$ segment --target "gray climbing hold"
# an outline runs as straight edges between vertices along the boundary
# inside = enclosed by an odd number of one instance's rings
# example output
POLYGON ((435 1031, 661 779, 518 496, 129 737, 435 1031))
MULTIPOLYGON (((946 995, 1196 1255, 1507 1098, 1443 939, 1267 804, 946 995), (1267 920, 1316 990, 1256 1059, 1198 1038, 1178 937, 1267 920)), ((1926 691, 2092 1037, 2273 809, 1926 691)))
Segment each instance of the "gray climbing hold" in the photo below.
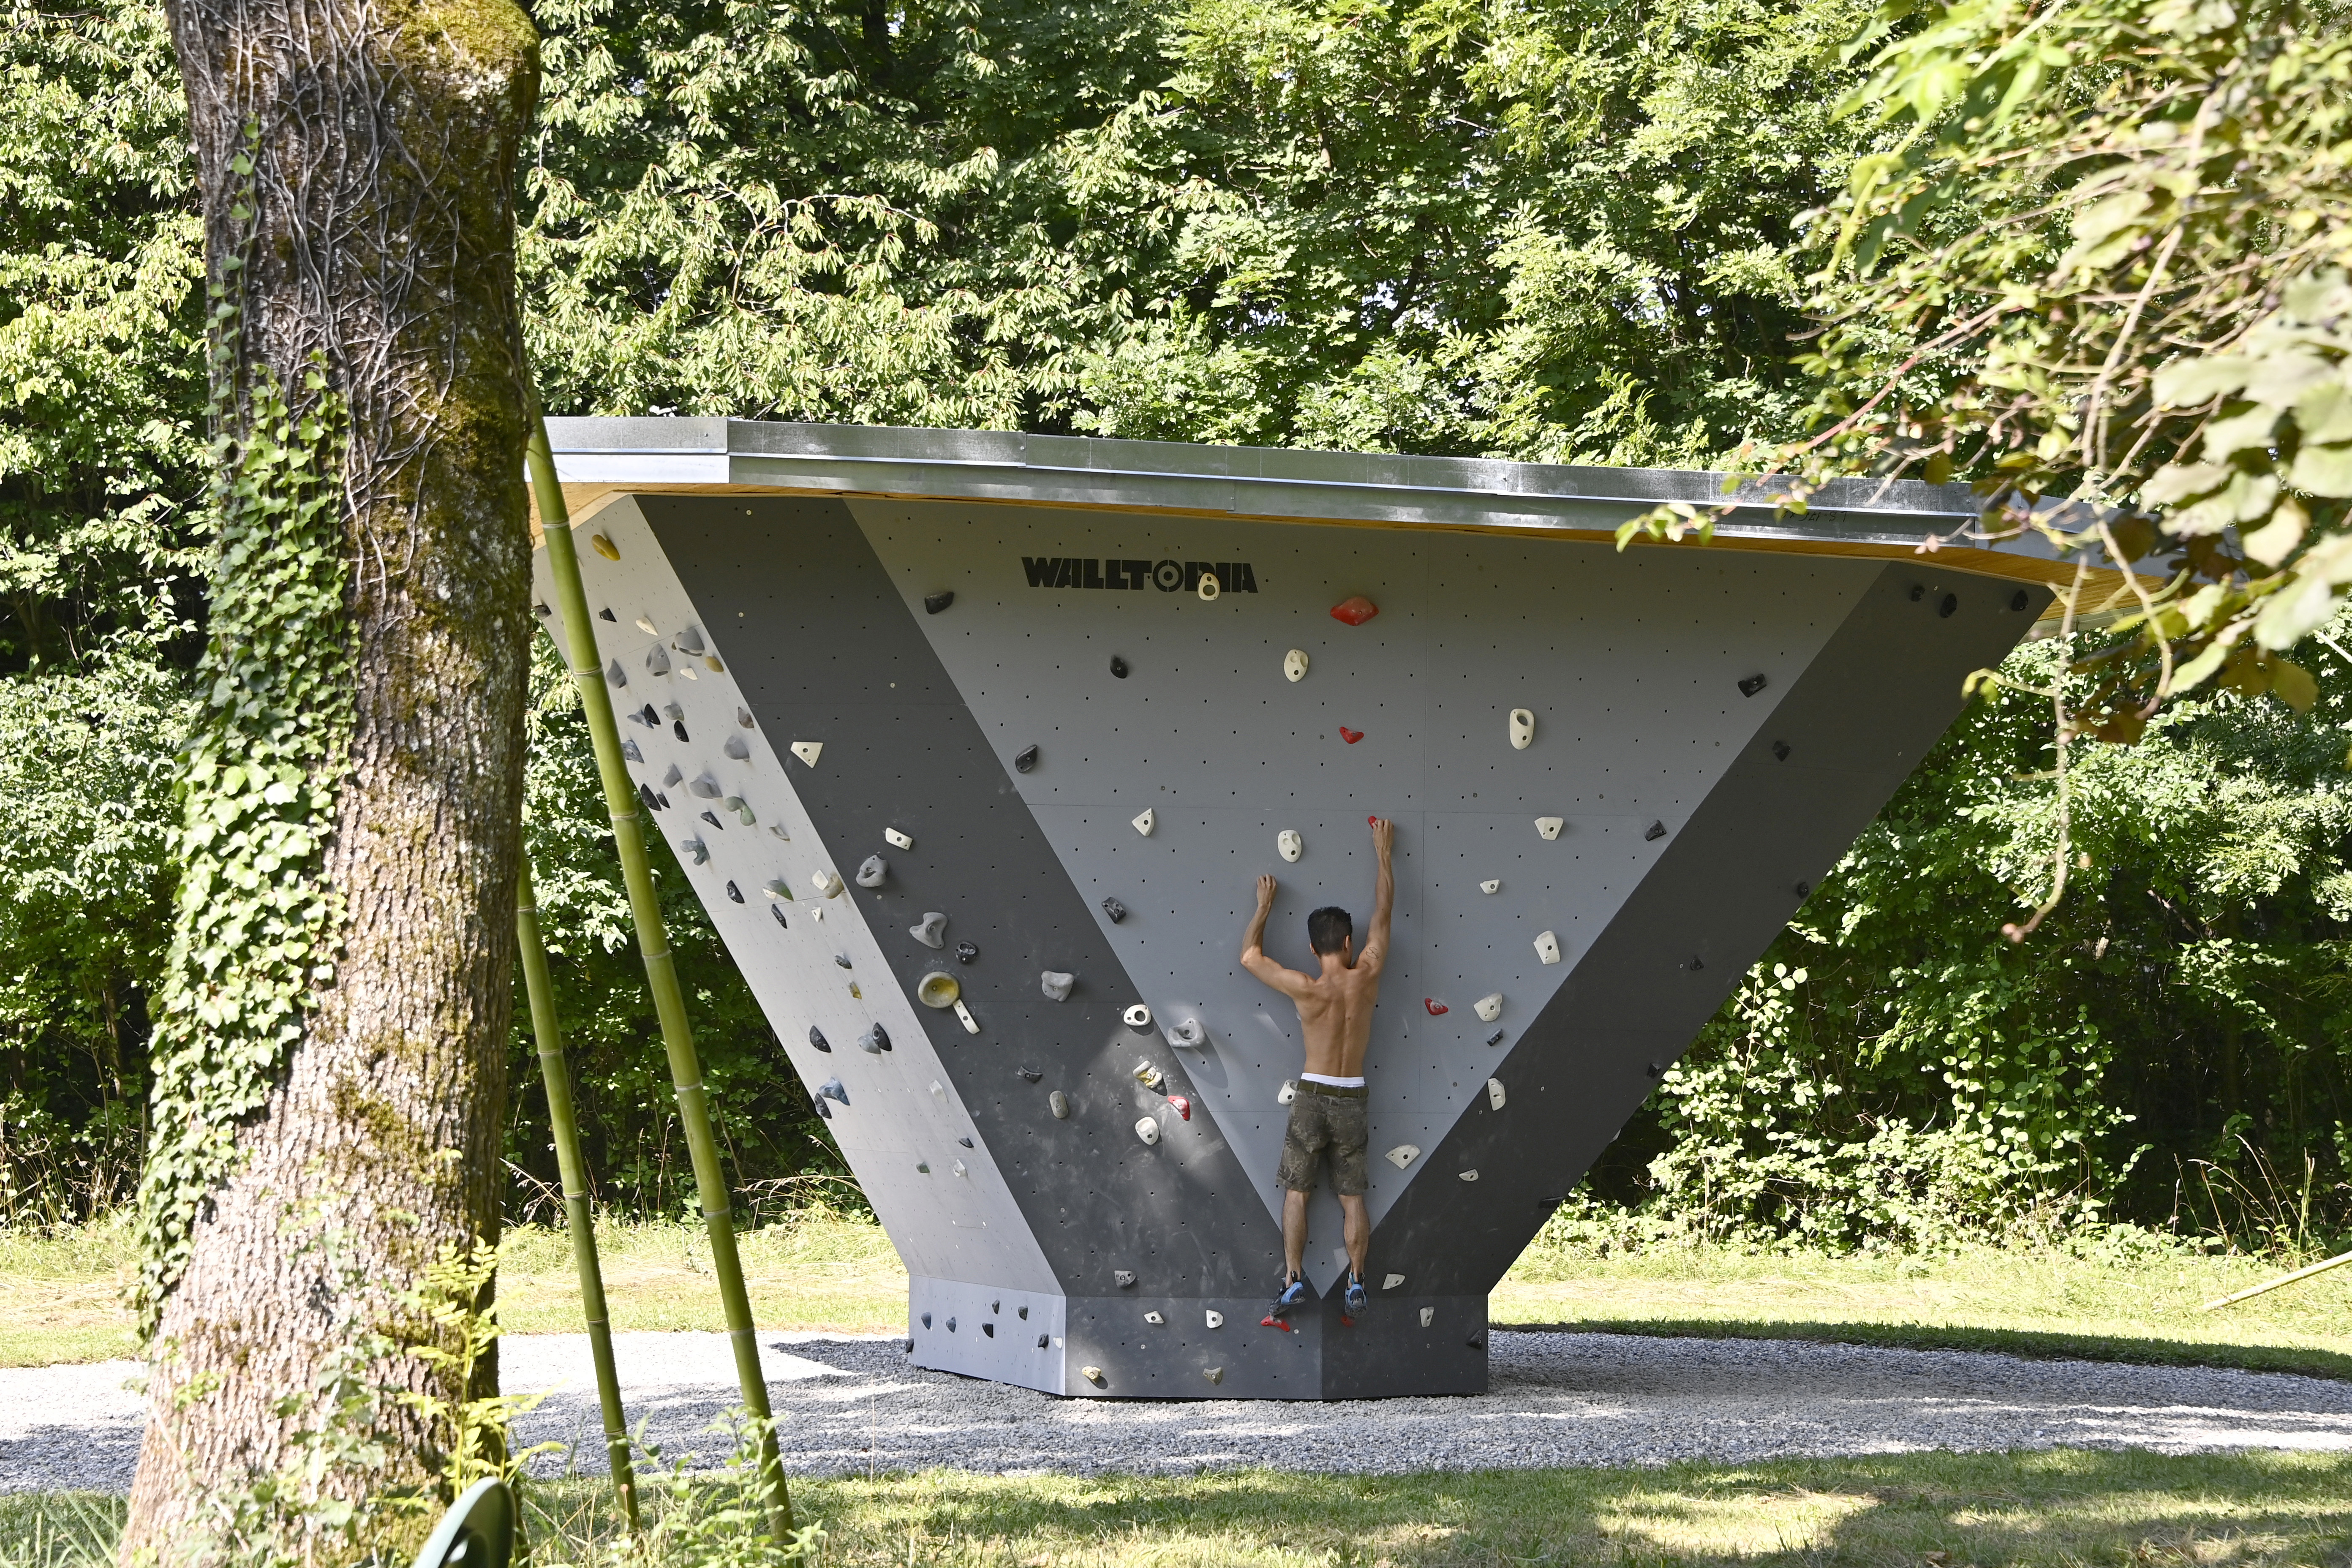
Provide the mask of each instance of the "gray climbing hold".
POLYGON ((1039 747, 1033 743, 1016 754, 1013 760, 1013 764, 1017 772, 1026 773, 1034 768, 1039 759, 1039 747))
POLYGON ((723 747, 724 754, 732 760, 748 760, 750 752, 747 739, 740 734, 727 738, 723 747))
POLYGON ((845 1107, 851 1104, 845 1087, 840 1078, 829 1078, 819 1088, 818 1094, 835 1100, 845 1107))
POLYGON ((678 785, 685 779, 682 771, 674 763, 666 770, 661 779, 662 787, 666 789, 678 785))
POLYGON ((1654 820, 1644 834, 1645 840, 1652 841, 1665 837, 1668 830, 1661 820, 1654 820))
POLYGON ((707 773, 694 779, 689 787, 692 794, 698 797, 708 799, 720 799, 724 794, 723 788, 712 775, 707 773))
POLYGON ((1425 1306, 1420 1309, 1419 1317, 1421 1326, 1426 1328, 1432 1326, 1435 1310, 1432 1307, 1425 1306))
POLYGON ((976 945, 969 942, 960 942, 956 950, 958 960, 961 963, 969 964, 976 961, 979 954, 979 950, 976 945))
POLYGON ((1771 743, 1770 750, 1776 760, 1784 763, 1791 753, 1792 748, 1785 740, 1776 740, 1771 743))
POLYGON ((1023 1066, 1016 1068, 1017 1074, 1025 1081, 1033 1084, 1042 1080, 1043 1074, 1041 1070, 1023 1066))
POLYGON ((684 716, 683 708, 677 703, 674 701, 665 705, 664 711, 673 721, 681 721, 684 716))
POLYGON ((887 877, 887 864, 877 853, 867 857, 858 868, 855 879, 859 886, 869 889, 879 888, 887 877))
POLYGON ((1049 1108, 1056 1120, 1067 1120, 1071 1112, 1070 1101, 1065 1092, 1058 1089, 1050 1093, 1049 1100, 1049 1108))
POLYGON ((689 626, 681 632, 674 641, 676 646, 682 651, 696 656, 704 656, 708 651, 698 626, 689 626))
POLYGON ((658 676, 667 674, 670 669, 670 663, 666 649, 656 645, 646 656, 645 664, 649 673, 658 676))
POLYGON ((1128 911, 1125 906, 1114 898, 1106 898, 1102 902, 1102 907, 1108 920, 1115 924, 1119 923, 1125 917, 1128 911))
POLYGON ((1187 1018, 1168 1027, 1165 1032, 1167 1038, 1171 1046, 1186 1048, 1199 1048, 1207 1043, 1206 1030, 1197 1018, 1187 1018))
POLYGON ((932 1322, 932 1316, 929 1311, 921 1314, 920 1321, 923 1327, 929 1329, 932 1322))
POLYGON ((926 911, 918 924, 909 928, 909 934, 927 947, 936 950, 944 948, 944 927, 948 917, 939 911, 926 911))
POLYGON ((1041 973, 1041 991, 1045 997, 1058 1003, 1066 1001, 1071 994, 1076 976, 1072 973, 1047 970, 1041 973))
POLYGON ((925 596, 922 602, 927 614, 936 616, 950 607, 956 596, 951 589, 925 596))
POLYGON ((846 970, 854 967, 853 961, 846 953, 837 953, 834 955, 835 961, 839 967, 846 970))
POLYGON ((606 678, 609 683, 616 688, 625 688, 628 683, 627 674, 615 658, 610 664, 606 671, 606 678))
POLYGON ((877 1021, 869 1025, 868 1028, 859 1037, 856 1042, 860 1048, 870 1054, 877 1054, 890 1051, 891 1042, 882 1024, 877 1021))
POLYGON ((627 760, 634 763, 642 763, 645 760, 640 749, 633 739, 625 739, 622 747, 623 755, 627 760))
POLYGON ((814 1107, 820 1118, 828 1121, 832 1119, 832 1111, 823 1098, 813 1098, 814 1107))
POLYGON ((708 864, 709 858, 709 851, 703 841, 698 837, 686 840, 682 847, 690 853, 692 864, 698 865, 708 864))
POLYGON ((1129 1288, 1135 1285, 1138 1277, 1131 1271, 1118 1268, 1114 1273, 1115 1285, 1119 1288, 1129 1288))
POLYGON ((814 1049, 822 1053, 830 1054, 832 1047, 819 1027, 812 1025, 808 1035, 809 1044, 814 1049))
POLYGON ((748 710, 739 705, 736 716, 739 726, 748 729, 754 727, 754 719, 748 710))

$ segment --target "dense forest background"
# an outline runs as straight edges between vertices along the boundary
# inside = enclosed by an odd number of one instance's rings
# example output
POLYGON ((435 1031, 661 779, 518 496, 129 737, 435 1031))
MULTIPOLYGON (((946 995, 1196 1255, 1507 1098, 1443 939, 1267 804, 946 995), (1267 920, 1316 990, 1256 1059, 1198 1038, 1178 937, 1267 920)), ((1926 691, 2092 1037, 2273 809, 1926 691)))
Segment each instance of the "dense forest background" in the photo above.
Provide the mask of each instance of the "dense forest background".
MULTIPOLYGON (((531 349, 549 410, 924 424, 1610 464, 1704 466, 1799 432, 1816 395, 1804 355, 1823 300, 1808 226, 1881 131, 1832 109, 1854 81, 1837 47, 1868 19, 1854 0, 1317 4, 1274 0, 900 5, 543 3, 546 71, 520 254, 531 349)), ((2346 1147, 2352 655, 2323 633, 2311 714, 2226 691, 2169 707, 2137 744, 2078 752, 2072 841, 2085 858, 2060 910, 2024 944, 2003 941, 2053 842, 2049 706, 2008 689, 1979 700, 1776 942, 1558 1223, 1618 1243, 1693 1233, 1845 1247, 2145 1226, 2271 1243, 2352 1227, 2352 1151, 2346 1147)), ((160 6, 6 2, 0 142, 0 1223, 47 1223, 106 1211, 130 1190, 143 1135, 145 1001, 169 933, 171 775, 204 626, 202 267, 179 86, 160 6)), ((691 1194, 577 710, 550 656, 535 682, 530 830, 600 1199, 635 1212, 677 1212, 691 1194)), ((793 1072, 672 865, 657 863, 720 1127, 747 1205, 781 1205, 841 1168, 793 1072)), ((509 1134, 516 1213, 544 1212, 552 1172, 536 1089, 523 1091, 509 1134)), ((2046 644, 2010 661, 2022 680, 2048 673, 2046 644)), ((536 1078, 520 1035, 515 1082, 536 1078)))

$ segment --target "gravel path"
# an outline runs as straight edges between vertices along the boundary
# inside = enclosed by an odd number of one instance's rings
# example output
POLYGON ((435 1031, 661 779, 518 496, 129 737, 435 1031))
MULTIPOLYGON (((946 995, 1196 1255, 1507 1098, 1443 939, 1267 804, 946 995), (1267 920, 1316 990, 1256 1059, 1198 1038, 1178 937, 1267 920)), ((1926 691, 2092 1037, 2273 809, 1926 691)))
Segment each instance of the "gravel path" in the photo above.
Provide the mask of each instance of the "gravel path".
MULTIPOLYGON (((1318 1404, 1071 1401, 913 1368, 892 1339, 772 1333, 761 1335, 788 1464, 799 1475, 945 1467, 992 1473, 1177 1472, 1256 1465, 1332 1472, 1656 1464, 1683 1458, 1741 1462, 1773 1457, 2074 1447, 2180 1452, 2236 1448, 2352 1449, 2352 1384, 2286 1374, 2124 1365, 1783 1342, 1658 1339, 1614 1334, 1494 1331, 1492 1391, 1484 1396, 1318 1404)), ((122 1386, 134 1363, 0 1371, 0 1491, 57 1488, 127 1489, 141 1432, 141 1404, 122 1386)), ((735 1398, 731 1363, 720 1334, 640 1332, 616 1342, 633 1422, 648 1421, 654 1441, 671 1454, 723 1458, 729 1444, 710 1428, 735 1398)), ((506 1388, 554 1391, 516 1430, 520 1442, 572 1442, 583 1469, 603 1468, 593 1384, 583 1335, 513 1336, 503 1342, 506 1388)))

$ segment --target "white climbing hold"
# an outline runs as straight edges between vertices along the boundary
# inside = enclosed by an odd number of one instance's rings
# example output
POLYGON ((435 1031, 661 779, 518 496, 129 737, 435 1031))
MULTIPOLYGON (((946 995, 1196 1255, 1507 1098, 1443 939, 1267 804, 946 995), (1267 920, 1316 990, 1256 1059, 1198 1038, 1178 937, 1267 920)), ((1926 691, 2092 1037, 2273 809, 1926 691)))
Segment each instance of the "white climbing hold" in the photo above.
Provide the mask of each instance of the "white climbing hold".
POLYGON ((635 623, 637 627, 648 636, 656 637, 660 635, 655 625, 648 617, 641 616, 635 618, 635 623))
POLYGON ((1187 1018, 1169 1027, 1165 1032, 1171 1046, 1185 1048, 1198 1048, 1207 1045, 1207 1035, 1204 1027, 1197 1018, 1187 1018))
POLYGON ((838 875, 829 869, 821 869, 811 874, 810 881, 812 888, 823 897, 831 898, 838 895, 843 889, 843 883, 838 875))
POLYGON ((1397 1273, 1390 1273, 1385 1276, 1382 1286, 1383 1290, 1392 1290, 1404 1284, 1406 1276, 1397 1273))
POLYGON ((1098 1366, 1088 1365, 1081 1367, 1081 1374, 1089 1382, 1098 1386, 1103 1385, 1105 1381, 1104 1373, 1098 1366))
POLYGON ((1156 824, 1155 811, 1148 807, 1132 820, 1132 825, 1140 835, 1147 837, 1150 836, 1156 824))
POLYGON ((1049 1109, 1056 1120, 1066 1120, 1070 1114, 1071 1108, 1069 1100, 1065 1092, 1057 1089, 1049 1094, 1049 1109))
POLYGON ((1164 1074, 1150 1062, 1148 1058, 1139 1059, 1132 1073, 1136 1080, 1149 1089, 1159 1090, 1165 1082, 1164 1074))
POLYGON ((871 855, 860 865, 855 879, 859 886, 869 889, 881 887, 887 876, 887 865, 880 855, 871 855))
POLYGON ((1309 665, 1309 656, 1303 650, 1293 648, 1285 655, 1283 668, 1287 680, 1295 683, 1302 679, 1307 672, 1309 665))
POLYGON ((1280 856, 1286 862, 1297 862, 1303 852, 1303 840, 1297 830, 1284 829, 1277 834, 1277 848, 1280 856))
POLYGON ((966 1164, 959 1159, 953 1162, 952 1168, 953 1173, 959 1177, 967 1177, 968 1173, 966 1164))
POLYGON ((1139 1003, 1128 1007, 1122 1015, 1124 1023, 1131 1030, 1139 1034, 1148 1035, 1152 1029, 1152 1015, 1148 1005, 1139 1003))
POLYGON ((1286 1079, 1276 1096, 1278 1105, 1288 1106, 1294 1102, 1298 1092, 1297 1081, 1286 1079))
POLYGON ((807 766, 814 768, 823 749, 823 743, 815 742, 793 742, 790 746, 791 752, 807 766))
POLYGON ((1555 931, 1546 931, 1538 934, 1532 942, 1541 963, 1548 965, 1557 963, 1560 959, 1560 948, 1555 931))
POLYGON ((1200 599, 1205 602, 1213 602, 1222 594, 1222 583, 1214 573, 1204 571, 1201 575, 1196 592, 1200 599))
POLYGON ((1407 1143, 1390 1149, 1385 1157, 1399 1170, 1406 1169, 1422 1152, 1418 1146, 1407 1143))
POLYGON ((1558 816, 1542 816, 1534 820, 1539 835, 1545 841, 1552 841, 1558 838, 1564 826, 1564 818, 1558 816))
POLYGON ((680 665, 677 672, 688 680, 698 680, 698 676, 690 665, 680 665))
POLYGON ((1490 1110, 1499 1110, 1505 1107, 1507 1100, 1506 1089, 1500 1079, 1490 1078, 1486 1082, 1486 1092, 1490 1110))
POLYGON ((960 998, 960 984, 953 976, 943 972, 935 971, 925 974, 918 983, 917 999, 930 1008, 943 1010, 953 1005, 960 998))
POLYGON ((1040 973, 1041 991, 1045 997, 1057 1003, 1067 1001, 1075 984, 1076 974, 1047 970, 1040 973))
POLYGON ((1493 895, 1500 891, 1502 884, 1499 879, 1483 880, 1478 884, 1482 893, 1487 895, 1493 895))
POLYGON ((1146 1115, 1137 1121, 1133 1129, 1139 1140, 1147 1145, 1155 1145, 1160 1140, 1160 1128, 1155 1119, 1146 1115))
POLYGON ((1220 1311, 1211 1309, 1205 1310, 1205 1326, 1211 1330, 1220 1329, 1224 1323, 1224 1315, 1220 1311))
POLYGON ((980 1032, 980 1026, 976 1019, 963 1002, 960 999, 953 1004, 953 1012, 968 1034, 976 1035, 980 1032))
POLYGON ((929 1092, 943 1103, 945 1102, 945 1091, 942 1084, 939 1080, 933 1079, 929 1086, 929 1092))
POLYGON ((1474 1011, 1482 1021, 1492 1022, 1498 1018, 1502 1009, 1503 996, 1499 992, 1479 998, 1474 1005, 1474 1011))
POLYGON ((908 928, 909 934, 921 943, 935 950, 944 948, 944 927, 948 917, 938 911, 926 911, 919 923, 908 928))
POLYGON ((1164 1325, 1165 1321, 1164 1314, 1157 1310, 1146 1311, 1144 1321, 1149 1324, 1156 1326, 1164 1325))
POLYGON ((1432 1307, 1425 1306, 1420 1309, 1419 1315, 1421 1326, 1426 1328, 1432 1326, 1435 1310, 1432 1307))
POLYGON ((1508 721, 1508 733, 1510 743, 1514 749, 1525 750, 1531 744, 1535 728, 1535 717, 1531 710, 1521 708, 1511 710, 1508 721))
POLYGON ((1465 1182, 1475 1182, 1478 1178, 1477 1169, 1472 1168, 1457 1173, 1458 1179, 1465 1182))
POLYGON ((911 837, 894 827, 886 829, 884 836, 888 844, 902 850, 910 850, 915 844, 911 837))

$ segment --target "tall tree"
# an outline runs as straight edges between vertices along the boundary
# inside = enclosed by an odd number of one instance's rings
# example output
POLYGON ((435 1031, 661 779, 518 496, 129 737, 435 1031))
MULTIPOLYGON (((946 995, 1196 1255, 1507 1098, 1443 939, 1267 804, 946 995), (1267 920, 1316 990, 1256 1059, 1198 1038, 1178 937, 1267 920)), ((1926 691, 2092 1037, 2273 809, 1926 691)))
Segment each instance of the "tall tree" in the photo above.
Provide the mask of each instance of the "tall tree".
POLYGON ((419 1310, 418 1288, 437 1253, 495 1236, 517 877, 529 560, 519 467, 528 402, 514 288, 514 175, 537 91, 537 36, 512 0, 180 0, 170 7, 202 197, 209 291, 217 540, 204 710, 184 769, 183 879, 153 1047, 155 1131, 140 1200, 148 1253, 140 1301, 152 1336, 150 1419, 122 1546, 126 1560, 183 1543, 208 1489, 279 1468, 299 1431, 323 1424, 315 1394, 365 1328, 370 1382, 389 1388, 375 1488, 429 1481, 452 1441, 450 1408, 469 1394, 433 1352, 450 1331, 419 1310))

